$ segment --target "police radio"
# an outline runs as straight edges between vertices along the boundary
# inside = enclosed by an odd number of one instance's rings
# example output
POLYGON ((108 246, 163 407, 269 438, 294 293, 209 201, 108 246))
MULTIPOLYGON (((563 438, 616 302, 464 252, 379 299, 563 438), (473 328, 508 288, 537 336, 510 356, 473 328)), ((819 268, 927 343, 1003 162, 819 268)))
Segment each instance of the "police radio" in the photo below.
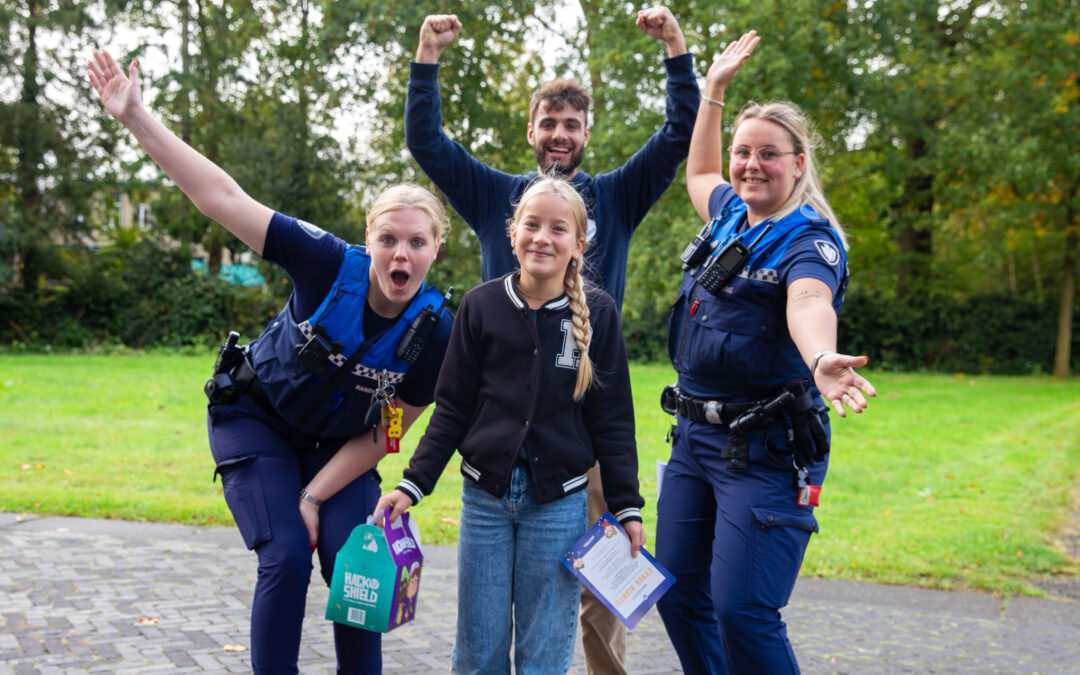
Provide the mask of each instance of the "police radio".
POLYGON ((733 239, 717 254, 711 257, 697 279, 697 284, 714 295, 718 294, 729 282, 733 278, 738 275, 750 259, 753 248, 772 227, 772 223, 768 223, 755 240, 748 246, 742 243, 740 238, 733 239))
POLYGON ((440 321, 442 312, 454 292, 454 288, 450 287, 438 309, 433 311, 430 306, 425 306, 414 319, 396 349, 396 356, 411 365, 415 364, 440 321))
POLYGON ((715 245, 711 240, 714 228, 719 222, 719 218, 710 221, 705 224, 700 231, 686 247, 680 257, 683 270, 689 270, 698 266, 701 262, 713 249, 715 245))

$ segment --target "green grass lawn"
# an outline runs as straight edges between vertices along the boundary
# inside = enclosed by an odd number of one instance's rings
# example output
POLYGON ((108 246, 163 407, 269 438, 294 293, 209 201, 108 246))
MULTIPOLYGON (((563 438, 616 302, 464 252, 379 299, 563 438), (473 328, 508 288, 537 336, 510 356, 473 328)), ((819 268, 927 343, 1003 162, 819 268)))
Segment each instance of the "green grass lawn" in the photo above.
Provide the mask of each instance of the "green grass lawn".
MULTIPOLYGON (((950 588, 973 588, 1004 592, 1036 592, 1031 580, 1051 574, 1077 574, 1077 568, 1054 538, 1076 514, 1072 509, 1080 468, 1080 380, 871 373, 879 396, 864 415, 834 420, 834 452, 817 515, 822 531, 812 539, 802 572, 809 575, 950 588)), ((0 511, 70 515, 197 524, 231 524, 206 442, 204 384, 214 356, 142 353, 127 355, 0 355, 0 511)), ((655 531, 656 461, 668 457, 664 438, 670 420, 658 407, 659 390, 674 377, 668 366, 633 365, 641 481, 650 543, 655 531)), ((456 542, 461 478, 454 460, 433 495, 413 510, 427 542, 456 542)), ((419 436, 415 428, 404 441, 401 455, 390 455, 379 465, 387 486, 395 484, 419 436)))

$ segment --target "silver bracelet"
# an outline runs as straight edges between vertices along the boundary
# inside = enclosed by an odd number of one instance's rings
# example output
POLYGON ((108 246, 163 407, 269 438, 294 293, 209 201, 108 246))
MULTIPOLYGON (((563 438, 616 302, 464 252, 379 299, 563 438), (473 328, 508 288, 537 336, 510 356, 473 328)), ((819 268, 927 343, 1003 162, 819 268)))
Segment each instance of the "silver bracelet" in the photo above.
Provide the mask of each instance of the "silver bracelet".
POLYGON ((312 504, 317 508, 323 504, 323 501, 315 497, 308 492, 306 488, 301 490, 300 497, 301 499, 308 502, 312 504))
POLYGON ((713 99, 708 97, 701 93, 701 98, 705 101, 712 105, 718 106, 722 108, 725 106, 724 101, 720 100, 713 99))
POLYGON ((810 368, 810 372, 812 379, 815 374, 816 368, 820 359, 826 355, 835 354, 834 350, 819 350, 813 357, 812 362, 810 368))

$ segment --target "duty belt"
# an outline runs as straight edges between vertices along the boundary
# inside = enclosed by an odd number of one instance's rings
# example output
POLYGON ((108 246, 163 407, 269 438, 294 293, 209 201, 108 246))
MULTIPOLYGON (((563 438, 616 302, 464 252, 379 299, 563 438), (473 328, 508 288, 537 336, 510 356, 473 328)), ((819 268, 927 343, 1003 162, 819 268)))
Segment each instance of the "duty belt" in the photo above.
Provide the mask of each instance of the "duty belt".
POLYGON ((672 414, 677 414, 692 421, 708 423, 718 425, 727 425, 751 408, 753 404, 749 402, 735 402, 698 398, 689 396, 680 391, 676 385, 670 385, 664 388, 661 399, 661 405, 665 412, 672 414))

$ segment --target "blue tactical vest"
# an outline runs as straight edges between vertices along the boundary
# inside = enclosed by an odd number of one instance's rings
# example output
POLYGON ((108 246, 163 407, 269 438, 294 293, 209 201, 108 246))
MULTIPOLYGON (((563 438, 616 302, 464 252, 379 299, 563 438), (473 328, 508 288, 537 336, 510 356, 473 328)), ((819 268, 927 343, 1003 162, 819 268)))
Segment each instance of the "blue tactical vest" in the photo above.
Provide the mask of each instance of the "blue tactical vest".
MULTIPOLYGON (((789 379, 808 376, 807 370, 788 332, 785 310, 786 292, 776 275, 776 265, 783 257, 792 239, 810 229, 827 234, 838 255, 843 258, 844 276, 836 294, 837 304, 841 303, 847 281, 847 260, 839 237, 829 224, 807 205, 773 223, 764 236, 753 246, 749 262, 716 296, 697 286, 696 276, 685 272, 680 292, 669 319, 669 355, 679 376, 680 388, 689 395, 734 400, 750 400, 767 395, 789 379)), ((715 220, 711 239, 717 243, 714 255, 735 236, 746 212, 746 203, 736 199, 715 220)), ((764 229, 768 219, 740 235, 748 246, 764 229)))
POLYGON ((363 317, 369 282, 370 257, 362 247, 350 247, 346 252, 337 276, 329 292, 311 317, 297 324, 288 302, 249 349, 249 358, 260 383, 278 414, 298 431, 322 437, 352 437, 366 430, 365 416, 377 384, 377 372, 388 371, 390 384, 399 384, 410 365, 396 356, 395 350, 414 318, 427 306, 436 312, 444 299, 434 287, 423 284, 404 313, 392 327, 375 336, 363 335, 363 317), (316 371, 297 354, 297 347, 310 341, 317 325, 324 329, 327 341, 340 343, 341 351, 319 360, 316 371), (344 373, 342 367, 351 362, 353 366, 344 373))

